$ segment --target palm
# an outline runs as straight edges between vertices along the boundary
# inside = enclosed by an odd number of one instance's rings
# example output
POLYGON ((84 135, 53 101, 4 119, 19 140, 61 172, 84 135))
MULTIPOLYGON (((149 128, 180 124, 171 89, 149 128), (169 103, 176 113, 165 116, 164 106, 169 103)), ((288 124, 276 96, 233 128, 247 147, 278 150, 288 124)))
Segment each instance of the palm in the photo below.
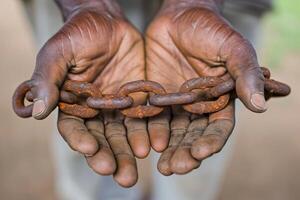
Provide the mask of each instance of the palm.
POLYGON ((147 75, 152 80, 156 80, 166 85, 168 90, 171 92, 175 92, 183 82, 189 79, 201 76, 210 75, 221 75, 225 70, 221 68, 212 68, 215 67, 225 66, 219 55, 221 45, 215 42, 218 37, 223 37, 222 32, 217 34, 210 34, 217 32, 212 28, 219 28, 223 25, 219 19, 220 25, 210 28, 204 28, 203 20, 203 15, 207 12, 197 12, 197 10, 190 10, 182 13, 180 16, 170 13, 164 15, 160 15, 151 25, 147 32, 146 39, 146 45, 148 57, 147 58, 148 66, 147 75), (164 58, 167 58, 168 62, 164 62, 164 58), (213 37, 208 39, 207 35, 213 37), (169 76, 171 72, 173 76, 169 76), (165 67, 158 67, 163 65, 165 67))
POLYGON ((49 43, 59 50, 58 54, 64 57, 56 59, 62 59, 69 68, 67 79, 86 82, 90 82, 99 85, 100 89, 103 93, 115 93, 119 86, 129 81, 144 79, 145 75, 144 69, 143 50, 143 42, 140 35, 128 22, 123 19, 112 19, 105 15, 101 15, 89 12, 84 12, 75 16, 61 29, 59 33, 52 38, 49 43))
MULTIPOLYGON (((144 52, 143 42, 142 38, 135 28, 122 18, 114 17, 104 14, 89 12, 82 12, 77 15, 73 16, 64 26, 45 46, 41 52, 39 58, 44 62, 52 60, 52 64, 55 68, 47 68, 44 70, 50 70, 56 77, 60 84, 67 80, 86 82, 92 83, 98 87, 103 94, 115 94, 121 85, 127 82, 136 80, 145 79, 144 52), (48 52, 54 52, 54 57, 49 56, 48 52), (61 66, 67 66, 67 71, 62 70, 61 66)), ((145 120, 138 120, 126 119, 117 112, 103 111, 101 115, 91 119, 83 119, 60 112, 58 120, 58 128, 61 134, 71 148, 85 155, 88 163, 93 170, 100 174, 105 175, 113 174, 116 181, 122 186, 127 187, 134 185, 137 180, 137 175, 136 162, 132 151, 127 140, 127 133, 129 142, 147 136, 145 120)), ((146 156, 149 150, 149 145, 146 139, 146 144, 142 142, 142 153, 136 152, 137 156, 146 156)), ((45 69, 40 65, 37 66, 41 66, 33 76, 37 76, 45 69)), ((134 100, 143 100, 143 96, 134 96, 134 100)), ((133 151, 135 146, 140 147, 139 142, 133 143, 133 151)))
MULTIPOLYGON (((194 8, 178 13, 174 12, 160 13, 151 25, 147 31, 146 37, 147 67, 147 76, 150 80, 159 82, 165 87, 168 92, 177 92, 182 84, 187 80, 203 76, 220 76, 227 72, 226 59, 222 51, 226 41, 234 33, 230 26, 225 23, 222 19, 207 9, 194 8)), ((164 151, 158 164, 158 168, 163 174, 168 175, 173 173, 184 174, 198 167, 201 160, 217 152, 222 148, 233 129, 234 123, 234 106, 232 101, 228 107, 221 111, 210 115, 201 115, 193 116, 185 112, 178 108, 174 107, 171 114, 170 137, 169 147, 164 151)), ((159 123, 157 119, 152 119, 149 123, 149 128, 153 124, 159 123)), ((236 32, 236 37, 241 37, 236 32)))

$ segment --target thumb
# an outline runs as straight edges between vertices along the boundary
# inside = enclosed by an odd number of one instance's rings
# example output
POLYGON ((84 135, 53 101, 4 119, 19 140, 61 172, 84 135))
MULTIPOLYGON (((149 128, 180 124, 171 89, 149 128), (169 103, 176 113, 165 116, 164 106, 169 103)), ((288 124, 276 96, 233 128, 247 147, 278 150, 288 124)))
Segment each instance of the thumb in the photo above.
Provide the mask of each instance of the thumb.
POLYGON ((264 79, 263 73, 258 63, 256 53, 254 49, 250 43, 245 39, 241 36, 237 34, 227 41, 230 46, 228 46, 227 55, 228 55, 226 64, 229 72, 236 81, 236 91, 237 95, 247 108, 254 112, 264 112, 267 110, 265 98, 264 93, 264 79))
POLYGON ((67 65, 62 53, 63 51, 56 45, 58 41, 55 39, 50 39, 46 44, 41 50, 37 56, 36 67, 32 77, 32 85, 31 92, 34 100, 32 114, 33 117, 38 120, 46 118, 56 107, 59 100, 59 89, 64 81, 65 77, 67 73, 67 65))
POLYGON ((34 101, 33 105, 32 116, 36 119, 40 120, 46 118, 56 107, 58 102, 59 96, 59 91, 57 86, 53 84, 49 83, 45 80, 43 80, 36 82, 37 84, 31 90, 34 97, 34 101))

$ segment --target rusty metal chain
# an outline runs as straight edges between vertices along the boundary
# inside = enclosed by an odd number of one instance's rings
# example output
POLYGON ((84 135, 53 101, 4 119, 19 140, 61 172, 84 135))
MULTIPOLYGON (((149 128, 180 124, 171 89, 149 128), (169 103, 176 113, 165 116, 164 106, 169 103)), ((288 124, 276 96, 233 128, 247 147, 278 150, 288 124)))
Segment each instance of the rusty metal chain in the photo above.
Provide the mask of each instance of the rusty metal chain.
MULTIPOLYGON (((96 85, 89 83, 85 83, 66 80, 61 90, 59 107, 62 112, 75 116, 83 118, 92 118, 98 115, 100 111, 108 109, 113 110, 120 110, 125 116, 133 118, 143 118, 156 116, 162 112, 167 106, 180 105, 188 112, 196 114, 213 113, 224 109, 228 104, 231 98, 237 98, 234 92, 235 86, 235 82, 228 73, 220 77, 201 77, 192 79, 187 81, 182 85, 177 93, 167 93, 165 89, 157 82, 140 80, 127 83, 121 87, 116 94, 110 95, 103 95, 96 85), (136 105, 131 95, 138 92, 148 93, 147 104, 136 105)), ((13 99, 14 111, 21 117, 30 117, 32 112, 32 105, 25 106, 24 100, 33 101, 30 91, 31 86, 29 80, 20 85, 16 91, 13 99)), ((270 79, 270 71, 266 68, 262 68, 265 79, 265 94, 266 98, 286 96, 290 93, 290 87, 283 83, 270 79)))

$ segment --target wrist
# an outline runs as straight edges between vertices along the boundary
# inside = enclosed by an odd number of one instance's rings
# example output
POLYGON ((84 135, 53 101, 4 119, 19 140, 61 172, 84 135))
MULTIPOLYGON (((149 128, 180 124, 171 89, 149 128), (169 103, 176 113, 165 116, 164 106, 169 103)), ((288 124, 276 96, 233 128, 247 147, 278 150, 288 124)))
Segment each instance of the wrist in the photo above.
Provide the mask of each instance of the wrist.
POLYGON ((122 16, 122 14, 121 10, 119 6, 116 2, 115 0, 55 0, 56 3, 60 9, 62 13, 64 20, 65 21, 69 19, 74 14, 84 10, 90 10, 96 12, 106 12, 114 16, 122 16))
POLYGON ((205 8, 218 12, 220 12, 221 7, 224 1, 225 0, 164 0, 164 2, 162 6, 162 10, 173 10, 191 8, 197 7, 201 8, 205 8))

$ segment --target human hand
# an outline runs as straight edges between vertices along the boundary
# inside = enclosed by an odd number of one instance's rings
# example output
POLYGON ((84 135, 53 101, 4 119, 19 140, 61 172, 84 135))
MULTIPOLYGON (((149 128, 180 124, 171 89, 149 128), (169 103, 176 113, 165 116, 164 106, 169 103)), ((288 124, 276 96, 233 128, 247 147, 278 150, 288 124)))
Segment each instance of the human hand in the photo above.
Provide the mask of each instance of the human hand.
MULTIPOLYGON (((221 76, 228 72, 236 82, 236 93, 246 107, 255 112, 264 112, 266 108, 264 96, 264 76, 258 64, 255 51, 250 43, 231 27, 219 13, 216 1, 165 0, 160 12, 150 25, 146 33, 146 50, 147 78, 163 85, 168 92, 177 92, 184 81, 203 76, 221 76)), ((234 127, 234 105, 232 101, 224 110, 209 115, 193 116, 177 108, 171 111, 171 121, 169 126, 170 115, 164 114, 150 120, 148 126, 150 137, 160 138, 161 144, 153 147, 158 151, 163 151, 167 146, 169 139, 169 130, 171 134, 169 146, 163 153, 158 164, 159 171, 167 176, 173 173, 183 174, 197 168, 202 160, 221 150, 234 127)))
MULTIPOLYGON (((68 1, 60 0, 60 5, 66 21, 63 27, 46 43, 37 56, 36 67, 31 80, 25 83, 34 102, 32 116, 37 119, 45 119, 58 104, 61 87, 66 80, 88 82, 98 87, 102 94, 115 94, 121 85, 130 81, 145 79, 144 47, 143 40, 140 34, 123 16, 119 8, 114 1, 82 1, 82 3, 74 3, 79 1, 68 1), (73 5, 74 9, 69 10, 73 5)), ((138 119, 127 119, 117 112, 103 111, 100 115, 90 119, 83 119, 60 112, 58 119, 58 129, 62 136, 73 150, 77 151, 85 156, 90 167, 99 174, 106 175, 114 174, 114 178, 121 186, 129 187, 135 184, 138 176, 134 154, 138 157, 145 157, 150 150, 145 121, 138 119)), ((146 98, 141 94, 136 94, 132 96, 136 103, 143 102, 146 98)))

